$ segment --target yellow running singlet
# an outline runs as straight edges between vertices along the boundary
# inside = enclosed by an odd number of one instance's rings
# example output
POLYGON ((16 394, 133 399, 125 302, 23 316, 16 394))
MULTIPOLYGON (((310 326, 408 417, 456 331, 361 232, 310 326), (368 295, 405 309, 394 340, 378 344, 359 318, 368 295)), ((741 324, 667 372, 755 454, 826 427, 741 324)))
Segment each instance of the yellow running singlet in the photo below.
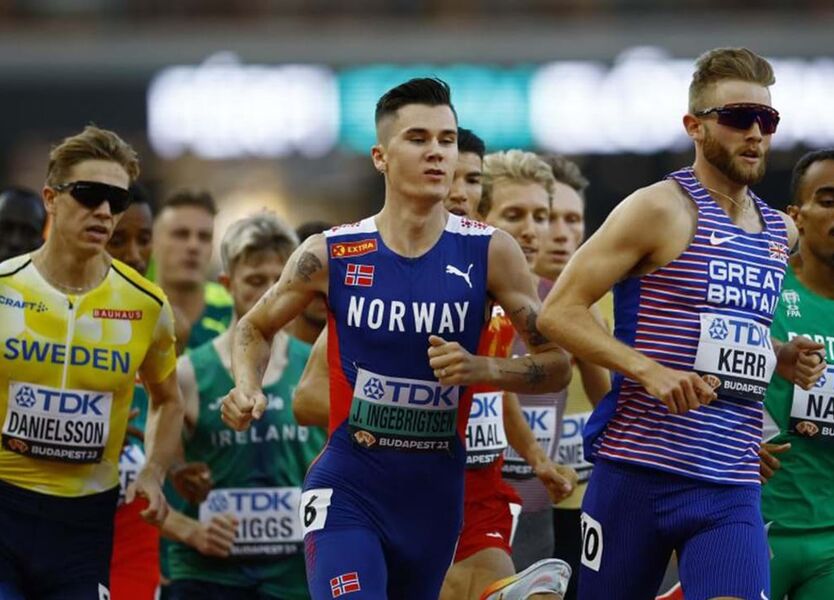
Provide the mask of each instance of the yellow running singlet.
POLYGON ((161 290, 121 262, 114 260, 103 282, 93 289, 80 295, 63 294, 48 284, 35 268, 28 254, 0 263, 0 422, 2 429, 0 448, 0 480, 37 492, 56 496, 77 497, 101 492, 118 486, 118 461, 125 433, 137 372, 145 382, 158 383, 170 375, 176 366, 173 318, 170 306, 161 290))

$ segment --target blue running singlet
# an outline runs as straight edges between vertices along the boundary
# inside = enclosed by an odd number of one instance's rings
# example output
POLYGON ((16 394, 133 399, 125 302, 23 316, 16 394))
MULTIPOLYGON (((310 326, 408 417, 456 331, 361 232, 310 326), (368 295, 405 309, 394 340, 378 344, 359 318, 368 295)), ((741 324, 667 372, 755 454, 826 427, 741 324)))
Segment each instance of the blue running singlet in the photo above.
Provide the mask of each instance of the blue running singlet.
POLYGON ((488 250, 493 228, 449 214, 446 226, 435 246, 418 258, 405 258, 387 248, 372 218, 326 231, 329 260, 329 363, 331 387, 330 437, 327 445, 308 473, 301 502, 310 590, 314 600, 353 594, 352 598, 435 600, 452 557, 462 520, 466 422, 470 412, 471 392, 458 386, 442 386, 435 378, 427 357, 430 333, 458 343, 474 354, 486 322, 488 250))

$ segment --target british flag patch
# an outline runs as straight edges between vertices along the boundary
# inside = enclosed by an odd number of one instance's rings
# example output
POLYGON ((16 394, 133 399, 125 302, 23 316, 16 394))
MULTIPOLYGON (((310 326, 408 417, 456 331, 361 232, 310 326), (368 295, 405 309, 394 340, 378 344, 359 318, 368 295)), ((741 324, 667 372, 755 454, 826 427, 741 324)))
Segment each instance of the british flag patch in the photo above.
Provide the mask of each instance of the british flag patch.
POLYGON ((337 598, 350 593, 361 591, 361 586, 359 581, 358 572, 350 572, 331 579, 330 581, 332 598, 337 598))
POLYGON ((373 284, 375 267, 372 265, 357 264, 353 263, 347 265, 346 273, 344 283, 347 286, 371 287, 373 284))
POLYGON ((787 246, 779 242, 770 242, 769 247, 769 253, 770 259, 779 261, 784 263, 787 262, 789 255, 787 246))

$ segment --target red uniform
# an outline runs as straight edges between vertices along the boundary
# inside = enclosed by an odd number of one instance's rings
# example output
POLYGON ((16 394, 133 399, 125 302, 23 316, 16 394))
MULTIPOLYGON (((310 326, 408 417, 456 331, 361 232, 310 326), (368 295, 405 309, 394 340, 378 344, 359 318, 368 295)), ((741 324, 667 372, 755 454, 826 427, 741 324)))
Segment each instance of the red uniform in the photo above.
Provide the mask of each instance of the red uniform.
MULTIPOLYGON (((463 560, 486 548, 499 548, 510 554, 515 521, 521 508, 521 500, 514 490, 502 481, 503 450, 506 446, 506 438, 503 425, 503 393, 493 388, 476 386, 473 390, 473 400, 467 432, 467 467, 465 479, 463 527, 456 550, 455 563, 463 560)), ((512 324, 500 308, 495 307, 490 322, 479 343, 478 355, 508 358, 515 333, 512 324)))

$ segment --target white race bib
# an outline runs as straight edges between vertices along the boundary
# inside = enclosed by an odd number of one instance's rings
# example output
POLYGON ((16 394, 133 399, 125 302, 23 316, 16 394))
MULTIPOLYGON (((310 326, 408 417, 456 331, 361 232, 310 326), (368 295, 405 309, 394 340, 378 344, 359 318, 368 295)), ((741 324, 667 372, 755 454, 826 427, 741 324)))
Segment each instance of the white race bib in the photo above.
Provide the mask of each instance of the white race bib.
POLYGON ((558 451, 558 463, 571 467, 577 472, 579 484, 588 481, 593 465, 585 459, 583 435, 585 425, 592 413, 590 412, 580 413, 563 416, 562 431, 558 451))
POLYGON ((120 505, 124 503, 126 491, 130 484, 137 478, 138 474, 145 463, 145 456, 142 447, 136 444, 130 444, 122 448, 119 460, 119 469, 120 483, 119 498, 118 502, 120 505))
MULTIPOLYGON (((556 433, 556 408, 552 406, 528 406, 521 409, 537 441, 548 457, 552 457, 555 443, 557 438, 556 433)), ((505 460, 502 471, 504 477, 510 479, 529 479, 535 476, 531 466, 509 446, 504 453, 505 460)))
POLYGON ((76 463, 100 463, 109 435, 110 416, 112 407, 112 393, 108 392, 53 388, 31 383, 10 381, 9 386, 7 415, 2 430, 2 446, 8 450, 34 458, 76 463))
POLYGON ((769 328, 751 319, 720 314, 702 313, 700 317, 701 324, 699 341, 694 368, 716 391, 720 395, 746 400, 762 401, 776 365, 776 358, 770 338, 769 328))
POLYGON ((204 523, 209 522, 213 516, 224 514, 232 515, 238 520, 239 524, 231 554, 235 556, 277 556, 295 554, 300 551, 303 535, 299 509, 301 497, 301 489, 296 487, 277 487, 275 488, 229 488, 212 490, 205 501, 199 506, 199 520, 204 523))
POLYGON ((467 467, 477 467, 491 464, 500 456, 507 446, 503 417, 503 393, 498 391, 474 394, 473 396, 469 419, 466 432, 467 462, 467 467))
POLYGON ((789 423, 790 431, 795 434, 821 441, 834 442, 834 365, 827 365, 825 373, 811 390, 805 390, 798 386, 794 386, 793 398, 789 423))

